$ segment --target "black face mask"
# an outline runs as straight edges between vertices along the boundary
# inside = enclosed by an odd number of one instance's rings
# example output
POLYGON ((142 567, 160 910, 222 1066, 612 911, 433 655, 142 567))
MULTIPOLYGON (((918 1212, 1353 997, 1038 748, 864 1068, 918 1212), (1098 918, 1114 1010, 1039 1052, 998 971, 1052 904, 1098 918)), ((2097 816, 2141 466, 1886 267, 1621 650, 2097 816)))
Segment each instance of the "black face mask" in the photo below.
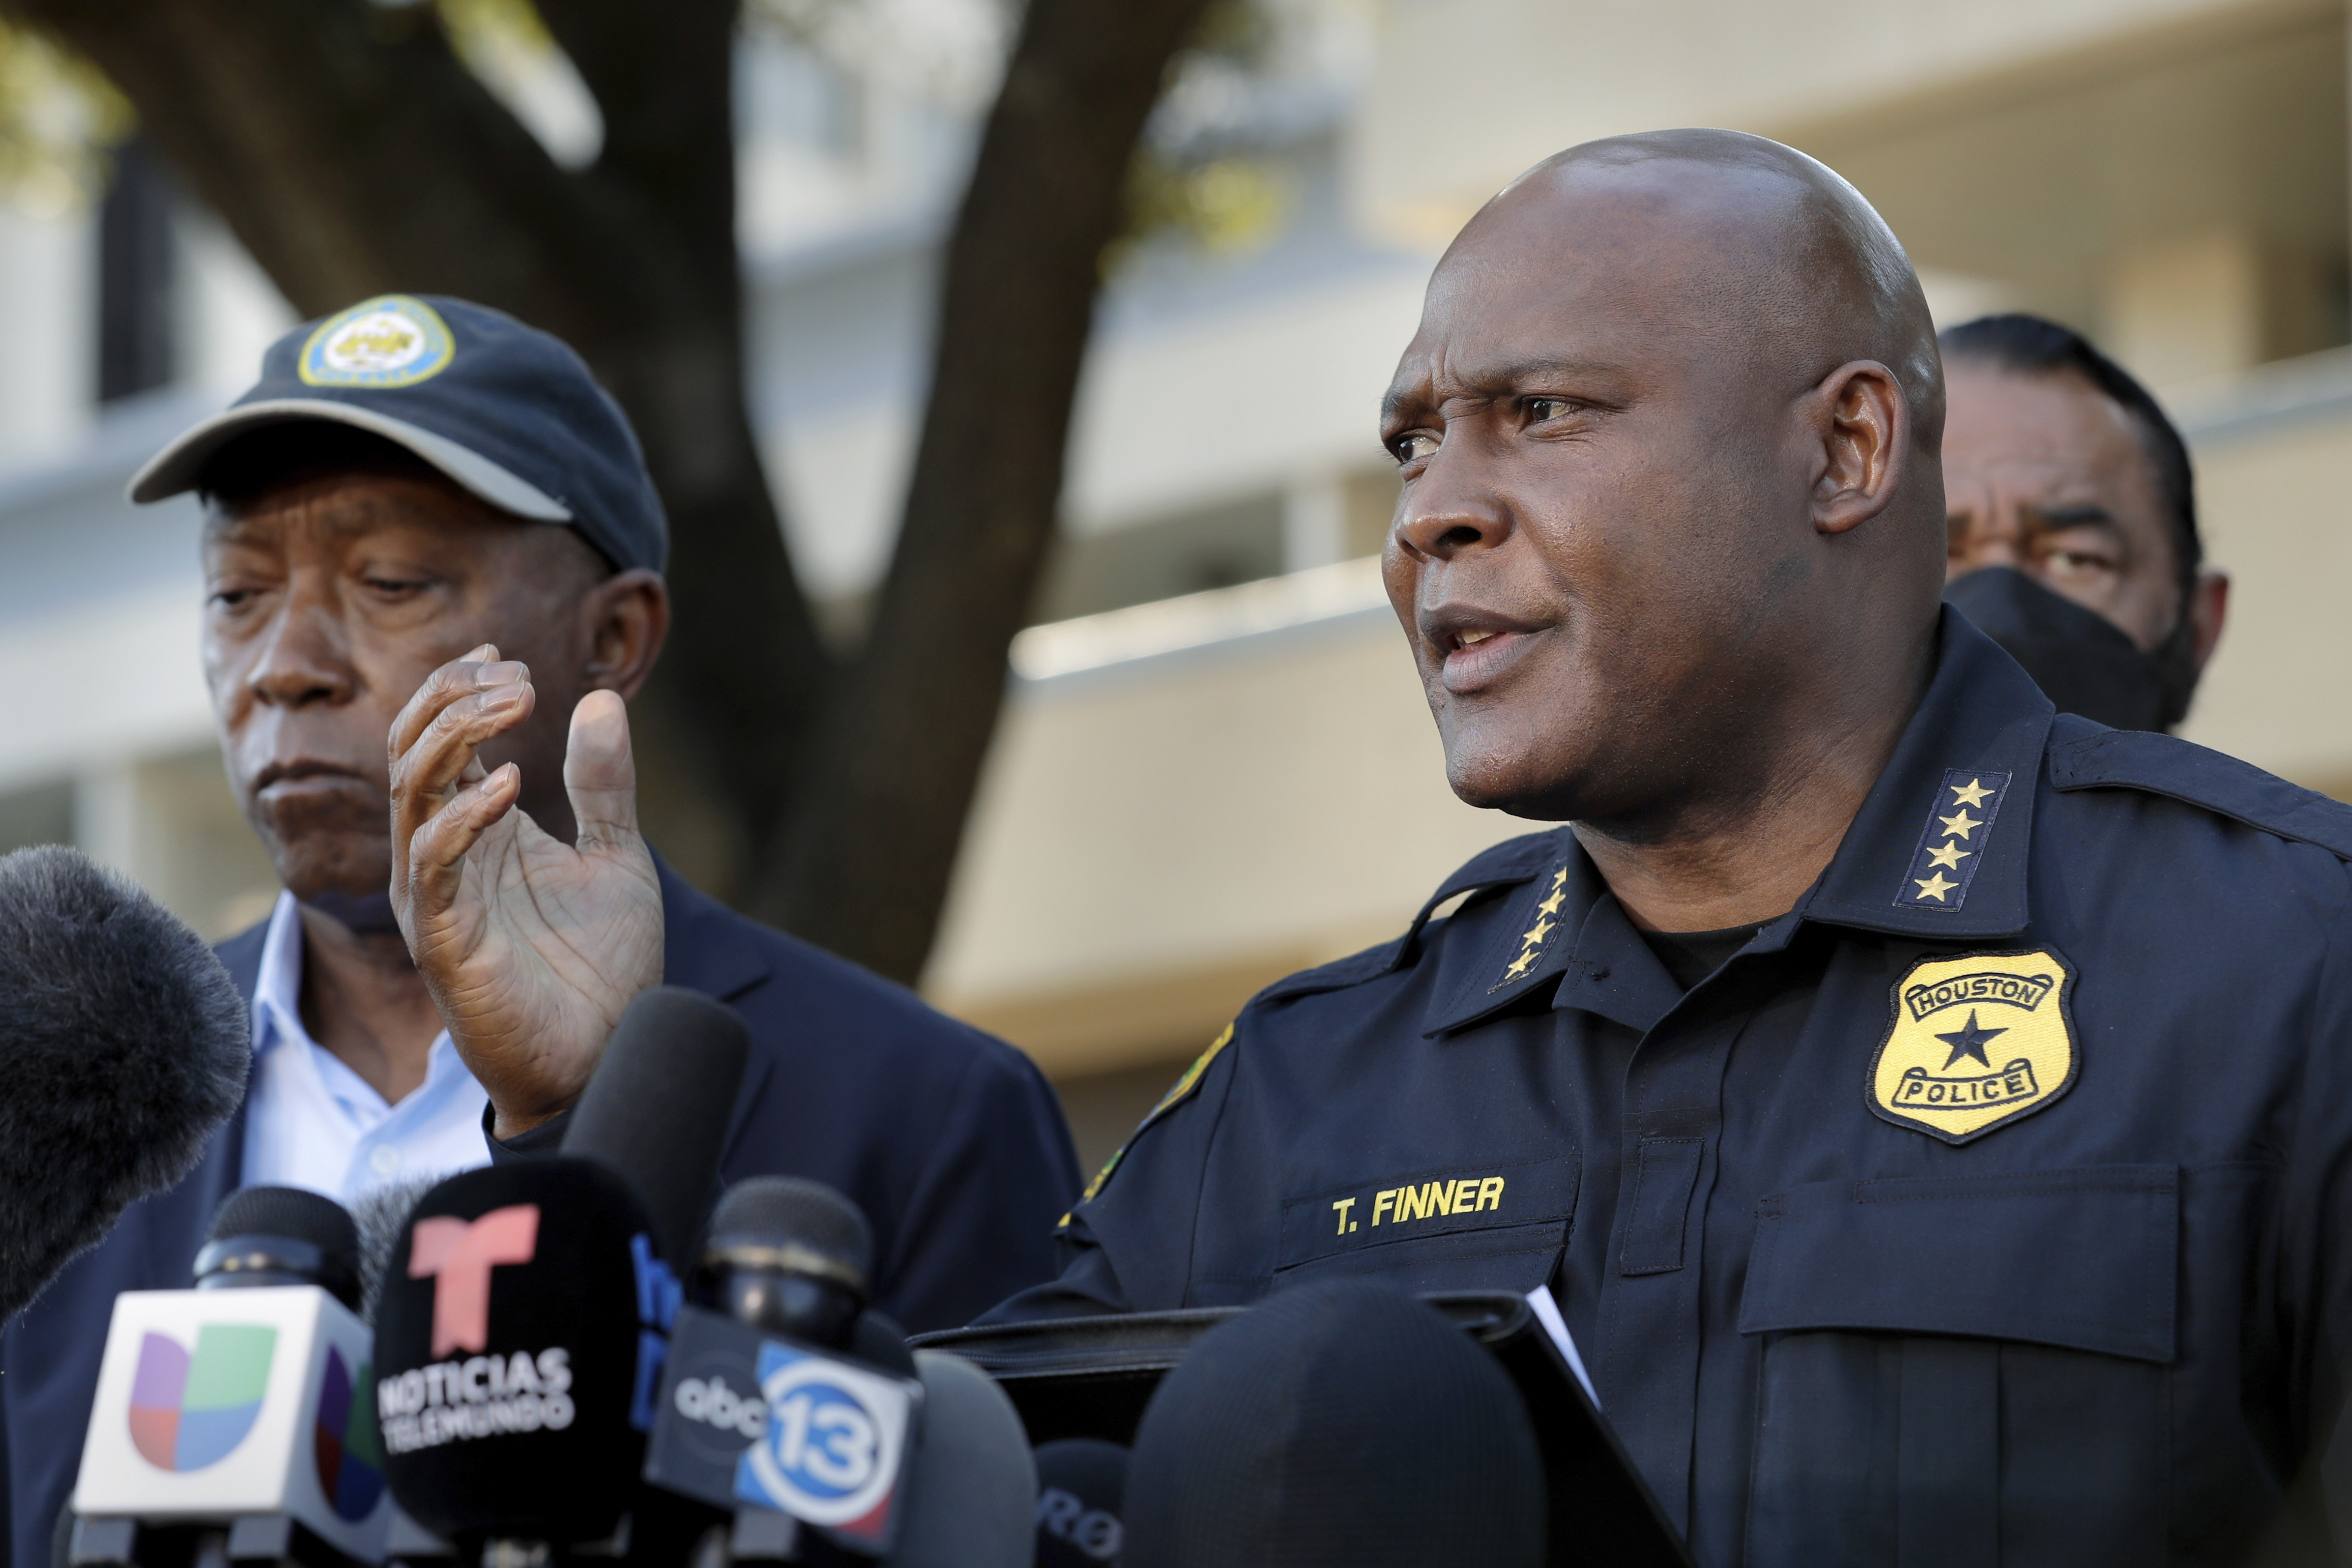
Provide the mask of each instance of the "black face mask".
POLYGON ((1945 598, 2018 660, 2057 708, 2120 730, 2168 731, 2185 715, 2196 676, 2190 665, 2190 630, 2184 614, 2155 653, 2144 652, 2116 625, 2011 568, 1995 566, 1976 570, 1947 584, 1945 598))

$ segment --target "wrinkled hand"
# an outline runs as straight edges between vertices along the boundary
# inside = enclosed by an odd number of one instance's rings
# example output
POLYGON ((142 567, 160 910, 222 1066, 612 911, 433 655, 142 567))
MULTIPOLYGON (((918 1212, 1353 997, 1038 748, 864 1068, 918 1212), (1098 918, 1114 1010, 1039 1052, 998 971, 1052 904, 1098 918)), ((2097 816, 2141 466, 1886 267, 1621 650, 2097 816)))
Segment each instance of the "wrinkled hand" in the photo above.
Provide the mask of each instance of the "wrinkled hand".
POLYGON ((562 844, 517 808, 520 771, 511 763, 486 773, 478 747, 524 721, 536 700, 527 668, 487 645, 434 672, 404 710, 389 733, 393 855, 392 901, 407 945, 460 1055, 488 1093, 499 1137, 511 1137, 553 1116, 578 1099, 627 1002, 661 980, 664 927, 660 890, 649 851, 636 826, 634 765, 625 708, 618 694, 599 690, 582 699, 572 716, 563 778, 578 826, 575 845, 562 844))

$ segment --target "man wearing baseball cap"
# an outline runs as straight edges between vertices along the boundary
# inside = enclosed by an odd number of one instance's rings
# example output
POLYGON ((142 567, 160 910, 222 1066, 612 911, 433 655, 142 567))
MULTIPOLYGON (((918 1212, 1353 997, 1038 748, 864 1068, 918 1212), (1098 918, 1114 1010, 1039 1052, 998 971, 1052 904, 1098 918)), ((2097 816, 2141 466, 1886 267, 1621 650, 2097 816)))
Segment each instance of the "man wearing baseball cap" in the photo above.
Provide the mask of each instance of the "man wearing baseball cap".
POLYGON ((502 840, 520 870, 488 902, 497 938, 563 945, 546 916, 630 927, 644 973, 604 975, 612 1016, 643 985, 664 980, 727 1001, 750 1025, 753 1050, 721 1163, 726 1180, 778 1173, 819 1178, 853 1196, 876 1231, 876 1305, 912 1331, 954 1325, 1052 1271, 1051 1228, 1077 1188, 1068 1136, 1052 1092, 1025 1058, 861 970, 730 912, 677 879, 636 835, 627 756, 600 746, 658 657, 668 620, 666 520, 626 418, 567 345, 497 311, 452 299, 391 295, 294 330, 267 351, 260 381, 231 407, 183 434, 132 480, 136 501, 195 491, 205 500, 204 658, 230 781, 285 886, 270 919, 218 950, 252 1005, 256 1054, 246 1106, 178 1189, 142 1203, 5 1330, 0 1385, 15 1562, 43 1561, 79 1453, 112 1298, 121 1289, 184 1288, 215 1207, 236 1186, 272 1183, 313 1188, 349 1205, 490 1159, 552 1145, 602 1038, 572 1053, 503 1050, 465 1029, 418 974, 394 909, 387 736, 428 676, 458 660, 480 689, 460 707, 498 729, 471 772, 510 786, 502 840), (515 900, 538 924, 517 933, 515 900))

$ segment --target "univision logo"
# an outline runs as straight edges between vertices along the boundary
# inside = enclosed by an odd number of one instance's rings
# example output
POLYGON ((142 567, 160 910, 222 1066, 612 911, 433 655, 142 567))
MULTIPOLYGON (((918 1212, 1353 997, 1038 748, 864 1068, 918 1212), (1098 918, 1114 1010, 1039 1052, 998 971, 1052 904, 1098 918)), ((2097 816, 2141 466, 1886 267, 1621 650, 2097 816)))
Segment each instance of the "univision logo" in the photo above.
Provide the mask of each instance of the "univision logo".
POLYGON ((150 1330, 142 1340, 131 1397, 128 1424, 135 1448, 149 1462, 170 1472, 200 1469, 228 1457, 249 1433, 263 1404, 278 1330, 261 1325, 215 1323, 199 1327, 193 1353, 173 1338, 150 1330))
POLYGON ((315 1455, 321 1491, 340 1517, 354 1522, 364 1519, 374 1510, 384 1490, 383 1463, 374 1406, 371 1364, 362 1361, 354 1378, 336 1349, 331 1346, 328 1350, 320 1403, 314 1425, 315 1455))

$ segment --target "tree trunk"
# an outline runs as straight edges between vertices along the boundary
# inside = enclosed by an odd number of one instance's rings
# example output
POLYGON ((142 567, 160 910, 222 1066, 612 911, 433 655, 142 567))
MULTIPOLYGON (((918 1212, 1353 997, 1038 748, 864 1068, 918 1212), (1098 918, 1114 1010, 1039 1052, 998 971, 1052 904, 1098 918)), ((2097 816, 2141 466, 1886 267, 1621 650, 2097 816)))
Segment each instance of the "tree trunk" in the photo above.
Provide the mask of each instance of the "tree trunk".
POLYGON ((1003 698, 1008 647, 1033 601, 1057 517, 1071 410, 1092 320, 1101 253, 1123 225, 1126 170, 1172 58, 1199 26, 1205 0, 1033 0, 983 137, 949 247, 932 383, 893 563, 878 600, 868 646, 824 712, 807 798, 792 820, 781 869, 758 907, 772 920, 911 983, 932 944, 968 806, 1003 698))

